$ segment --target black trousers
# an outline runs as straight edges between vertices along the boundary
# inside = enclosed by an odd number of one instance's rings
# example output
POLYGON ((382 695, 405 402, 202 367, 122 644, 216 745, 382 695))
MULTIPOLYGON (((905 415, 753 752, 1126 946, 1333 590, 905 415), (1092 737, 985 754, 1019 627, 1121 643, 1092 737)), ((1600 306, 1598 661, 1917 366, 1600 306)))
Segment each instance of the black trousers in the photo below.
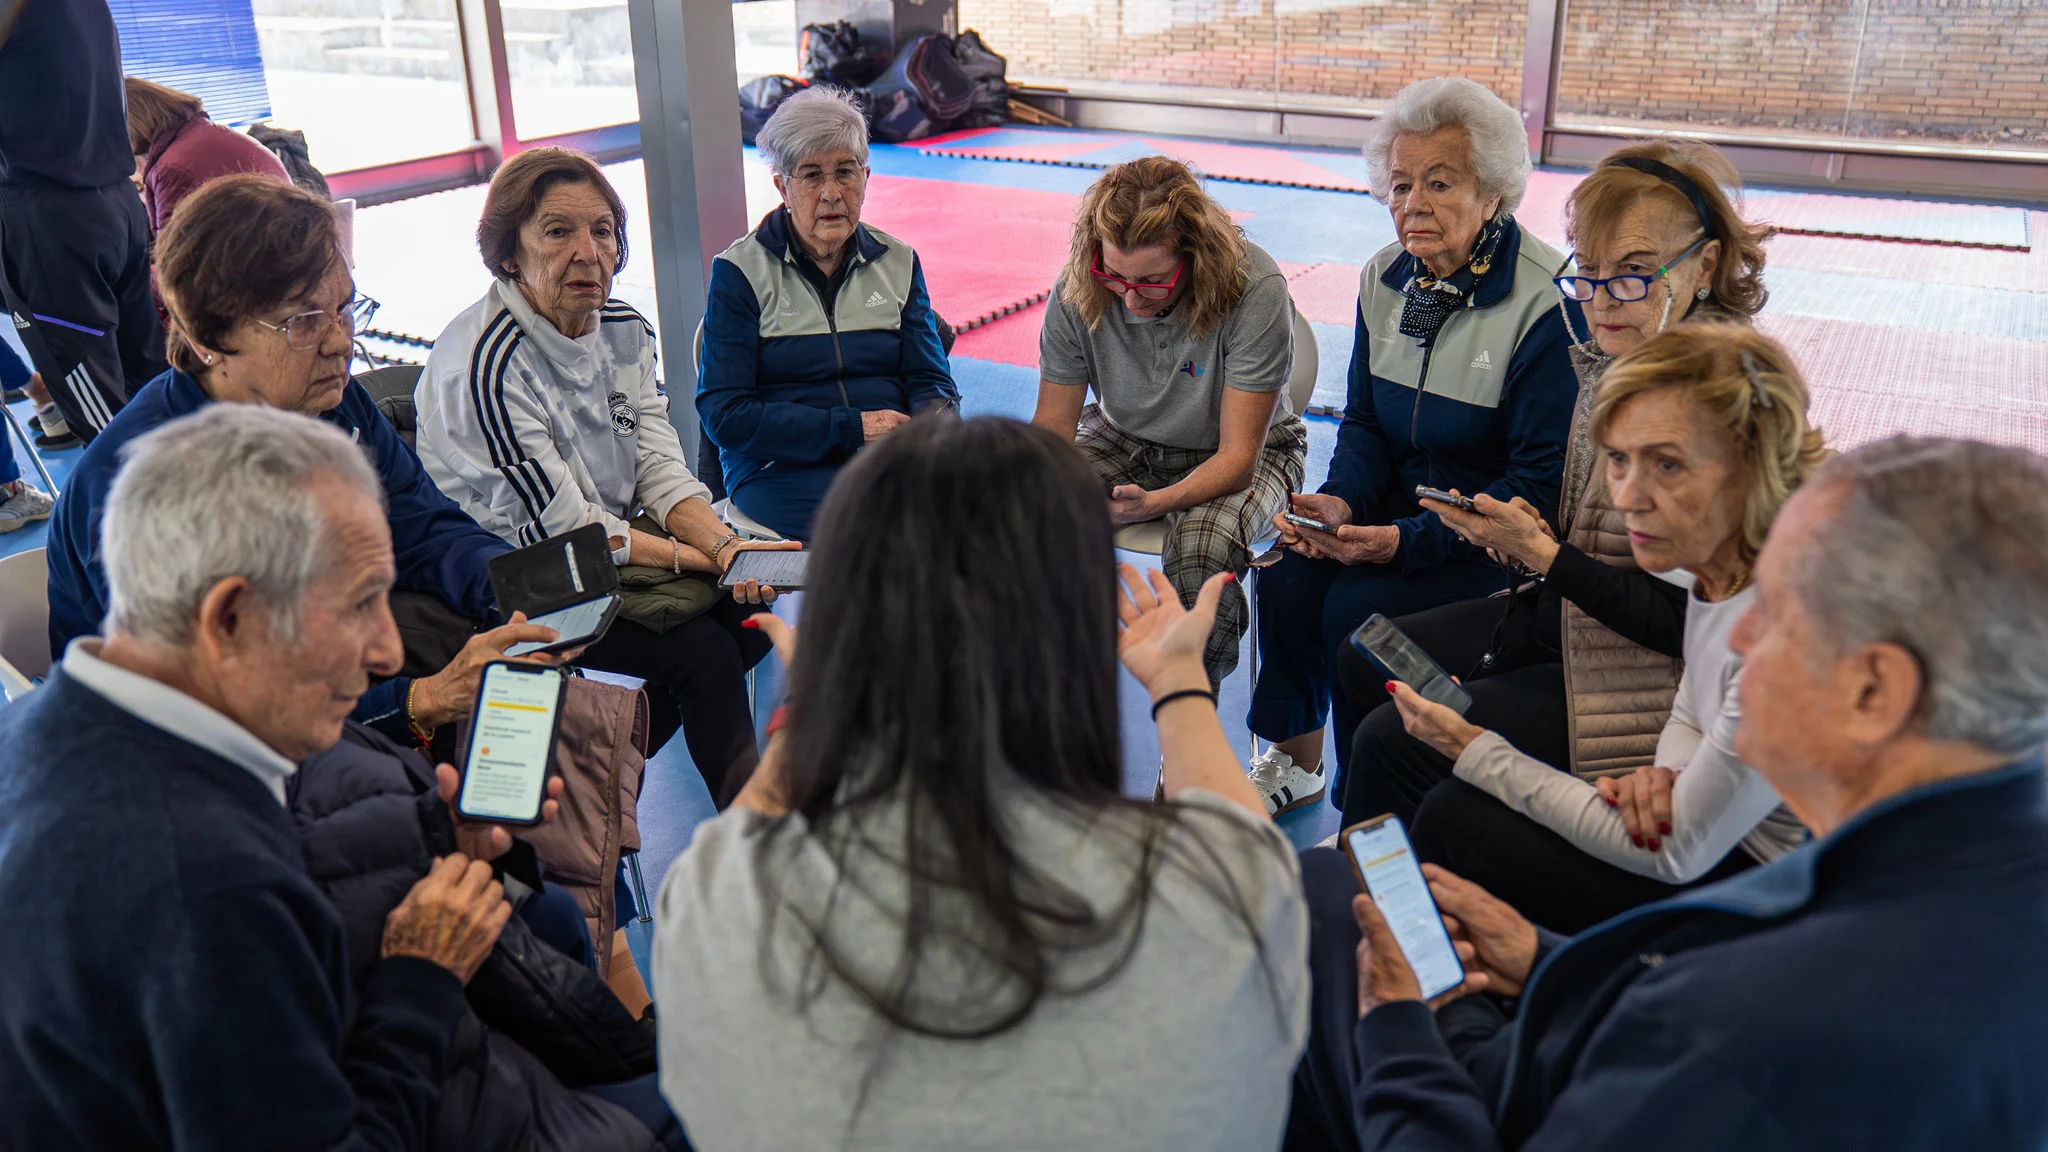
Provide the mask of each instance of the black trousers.
POLYGON ((124 180, 100 189, 42 188, 0 200, 0 292, 35 366, 74 434, 90 441, 141 386, 166 369, 163 327, 151 295, 149 241, 145 210, 133 185, 124 180))
MULTIPOLYGON (((1395 624, 1450 674, 1459 677, 1474 700, 1466 719, 1500 735, 1521 751, 1553 765, 1569 764, 1558 599, 1531 592, 1518 595, 1467 600, 1398 618, 1395 624), (1481 663, 1490 652, 1495 656, 1491 664, 1481 663)), ((1350 646, 1342 645, 1338 660, 1340 686, 1364 718, 1355 733, 1338 803, 1345 825, 1391 812, 1412 826, 1418 806, 1435 785, 1452 777, 1453 761, 1407 734, 1385 688, 1385 674, 1350 646)))
POLYGON ((759 758, 745 674, 773 648, 765 634, 741 628, 741 621, 761 610, 726 598, 699 616, 663 634, 624 619, 615 620, 602 640, 587 650, 577 662, 588 667, 641 678, 650 703, 650 758, 681 729, 691 756, 715 804, 722 810, 759 758))
POLYGON ((1565 935, 1576 934, 1632 908, 1671 897, 1684 890, 1731 877, 1754 866, 1754 860, 1738 846, 1706 874, 1686 884, 1673 884, 1622 869, 1590 856, 1563 837, 1462 780, 1451 779, 1432 790, 1421 805, 1409 833, 1418 860, 1439 865, 1475 883, 1511 905, 1532 922, 1565 935))

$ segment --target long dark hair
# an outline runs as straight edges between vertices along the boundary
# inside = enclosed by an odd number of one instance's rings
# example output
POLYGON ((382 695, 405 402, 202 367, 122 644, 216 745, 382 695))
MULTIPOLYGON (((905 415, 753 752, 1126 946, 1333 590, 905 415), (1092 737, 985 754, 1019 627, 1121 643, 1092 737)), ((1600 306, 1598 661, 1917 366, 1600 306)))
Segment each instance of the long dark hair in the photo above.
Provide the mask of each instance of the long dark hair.
POLYGON ((791 991, 806 1004, 837 982, 896 1029, 945 1039, 985 1039, 1021 1024, 1047 995, 1087 993, 1117 976, 1137 945, 1157 868, 1180 857, 1259 936, 1217 852, 1189 837, 1166 838, 1177 810, 1122 797, 1117 685, 1114 549, 1102 484, 1080 454, 1045 430, 1000 417, 957 421, 935 415, 913 421, 846 467, 820 510, 791 690, 791 716, 777 773, 785 801, 834 861, 834 891, 819 893, 786 876, 790 819, 773 822, 758 843, 763 895, 775 909, 762 940, 764 974, 776 986, 778 919, 810 945, 791 991), (1089 822, 1089 837, 1128 836, 1136 865, 1122 893, 1081 892, 1039 869, 1020 852, 1016 799, 1027 792, 1089 822), (876 931, 900 932, 900 950, 877 962, 876 931))

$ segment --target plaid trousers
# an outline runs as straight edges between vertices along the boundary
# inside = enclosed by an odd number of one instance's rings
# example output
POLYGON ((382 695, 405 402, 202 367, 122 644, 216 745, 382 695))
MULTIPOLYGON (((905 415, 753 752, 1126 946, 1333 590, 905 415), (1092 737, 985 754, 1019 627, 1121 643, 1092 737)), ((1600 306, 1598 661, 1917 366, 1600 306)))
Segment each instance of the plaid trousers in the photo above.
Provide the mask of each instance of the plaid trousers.
MULTIPOLYGON (((1204 581, 1221 571, 1244 575, 1251 557, 1249 544, 1272 534, 1271 521, 1286 505, 1288 492, 1298 491, 1305 475, 1306 428, 1299 416, 1290 416, 1270 428, 1249 488, 1167 515, 1161 567, 1184 604, 1191 606, 1204 581)), ((1207 451, 1162 446, 1140 439, 1111 426, 1093 402, 1083 410, 1075 441, 1105 482, 1157 490, 1178 482, 1214 455, 1207 451)), ((1214 691, 1238 663, 1239 643, 1250 621, 1242 580, 1225 588, 1215 623, 1203 659, 1214 691)))

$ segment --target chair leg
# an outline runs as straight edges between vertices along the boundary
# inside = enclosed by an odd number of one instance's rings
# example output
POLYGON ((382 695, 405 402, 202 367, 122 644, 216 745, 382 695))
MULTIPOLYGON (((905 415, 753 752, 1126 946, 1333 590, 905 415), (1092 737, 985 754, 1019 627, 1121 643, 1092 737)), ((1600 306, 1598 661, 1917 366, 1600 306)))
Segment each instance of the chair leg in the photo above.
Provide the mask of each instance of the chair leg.
MULTIPOLYGON (((1255 692, 1258 678, 1259 658, 1259 645, 1258 622, 1256 607, 1256 593, 1259 576, 1259 569, 1248 569, 1246 584, 1247 608, 1249 616, 1248 634, 1250 642, 1249 673, 1251 690, 1255 692)), ((1247 719, 1248 761, 1257 755, 1257 736, 1251 730, 1247 719)))
POLYGON ((652 918, 638 852, 633 852, 625 855, 629 871, 629 881, 638 913, 638 921, 642 923, 651 922, 652 918))
POLYGON ((9 427, 21 445, 24 452, 43 482, 43 490, 53 497, 58 495, 57 486, 45 466, 32 441, 14 415, 4 404, 0 404, 0 416, 4 416, 9 427))

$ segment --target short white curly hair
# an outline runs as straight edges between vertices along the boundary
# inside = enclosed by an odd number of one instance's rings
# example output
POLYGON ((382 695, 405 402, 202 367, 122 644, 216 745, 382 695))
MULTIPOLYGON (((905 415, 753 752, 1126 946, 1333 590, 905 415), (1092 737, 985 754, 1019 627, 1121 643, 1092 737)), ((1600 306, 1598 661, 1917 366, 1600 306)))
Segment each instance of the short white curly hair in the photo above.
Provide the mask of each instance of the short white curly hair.
POLYGON ((1522 201, 1533 166, 1528 152, 1526 130, 1519 113, 1478 82, 1457 76, 1420 80, 1400 90, 1372 126, 1361 151, 1367 162, 1370 193, 1384 204, 1389 199, 1391 150, 1397 136, 1408 134, 1426 135, 1451 124, 1463 128, 1469 141, 1469 158, 1484 195, 1500 197, 1503 212, 1511 212, 1522 201))
POLYGON ((802 163, 836 152, 849 152, 861 166, 868 163, 868 124, 859 105, 850 93, 825 85, 817 85, 792 94, 780 104, 757 134, 756 145, 758 152, 776 175, 791 176, 802 163))

